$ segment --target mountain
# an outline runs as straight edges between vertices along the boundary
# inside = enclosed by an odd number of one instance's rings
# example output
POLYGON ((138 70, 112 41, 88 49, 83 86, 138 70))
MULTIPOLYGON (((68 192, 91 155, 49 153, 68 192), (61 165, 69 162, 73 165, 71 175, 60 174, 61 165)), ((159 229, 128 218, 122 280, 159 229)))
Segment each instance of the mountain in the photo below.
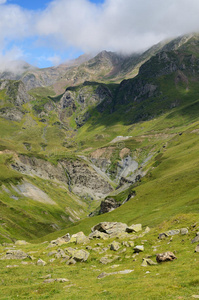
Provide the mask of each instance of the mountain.
POLYGON ((91 299, 184 299, 197 298, 198 288, 198 272, 196 267, 198 251, 198 219, 199 203, 198 199, 199 151, 198 145, 199 123, 199 34, 190 34, 155 45, 144 53, 125 56, 120 54, 104 51, 93 57, 85 56, 75 61, 52 68, 40 70, 24 65, 22 74, 1 73, 0 88, 0 220, 1 295, 2 299, 16 298, 27 299, 91 299), (162 257, 170 261, 159 263, 162 257))

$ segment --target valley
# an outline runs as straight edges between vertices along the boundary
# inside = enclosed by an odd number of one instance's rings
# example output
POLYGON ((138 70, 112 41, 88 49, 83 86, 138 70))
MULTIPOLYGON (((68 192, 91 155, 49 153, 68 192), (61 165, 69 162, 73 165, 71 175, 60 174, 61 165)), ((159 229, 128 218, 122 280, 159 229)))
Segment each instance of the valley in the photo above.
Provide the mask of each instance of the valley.
POLYGON ((199 149, 198 145, 199 135, 199 34, 190 34, 155 45, 144 53, 125 56, 111 52, 104 51, 93 57, 84 56, 72 62, 51 68, 43 69, 27 67, 22 74, 0 73, 0 247, 2 299, 107 299, 189 299, 198 297, 198 256, 197 241, 191 242, 198 236, 199 226, 198 216, 199 208, 199 149), (105 228, 92 230, 97 236, 91 234, 91 228, 102 222, 124 224, 125 230, 107 233, 105 228), (172 261, 160 263, 156 260, 156 255, 169 251, 174 253, 177 258, 172 261), (75 251, 88 251, 88 259, 75 259, 75 251), (22 259, 12 255, 16 249, 27 254, 22 259), (131 230, 132 225, 142 224, 140 231, 131 230), (160 238, 159 234, 177 230, 174 234, 165 234, 164 238, 160 238), (144 251, 138 251, 135 246, 144 246, 144 251), (112 243, 119 245, 119 249, 113 250, 112 243), (147 259, 152 260, 155 264, 147 263, 147 259))

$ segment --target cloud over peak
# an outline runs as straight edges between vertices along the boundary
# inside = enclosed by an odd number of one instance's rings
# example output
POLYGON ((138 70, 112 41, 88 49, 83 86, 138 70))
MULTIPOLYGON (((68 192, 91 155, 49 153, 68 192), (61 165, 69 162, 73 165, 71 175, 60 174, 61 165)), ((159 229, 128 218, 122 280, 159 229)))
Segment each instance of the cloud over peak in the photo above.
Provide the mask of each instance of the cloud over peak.
POLYGON ((195 31, 199 31, 199 0, 133 0, 105 0, 104 3, 98 5, 87 0, 52 0, 44 11, 29 11, 15 5, 11 5, 4 0, 0 0, 1 7, 0 12, 0 51, 5 50, 6 45, 10 42, 14 43, 19 40, 23 46, 23 40, 33 37, 39 41, 35 46, 41 43, 47 47, 58 49, 66 50, 70 47, 86 52, 99 51, 103 49, 127 53, 141 51, 166 38, 176 36, 195 31))

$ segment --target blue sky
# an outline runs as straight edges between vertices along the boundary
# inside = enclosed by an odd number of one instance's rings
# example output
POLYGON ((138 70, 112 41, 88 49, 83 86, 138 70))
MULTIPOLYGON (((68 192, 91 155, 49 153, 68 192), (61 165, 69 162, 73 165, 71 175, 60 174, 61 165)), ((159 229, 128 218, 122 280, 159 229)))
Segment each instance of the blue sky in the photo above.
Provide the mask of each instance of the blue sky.
POLYGON ((106 0, 6 0, 0 0, 0 71, 9 68, 12 60, 24 60, 31 64, 42 68, 59 64, 69 59, 72 59, 84 53, 97 53, 103 50, 113 51, 128 54, 143 51, 164 39, 181 35, 186 33, 199 31, 199 0, 106 0))
MULTIPOLYGON (((71 45, 67 47, 59 47, 57 48, 45 42, 43 46, 42 45, 41 38, 39 41, 37 35, 35 36, 26 38, 18 41, 14 39, 8 42, 3 52, 4 53, 8 51, 14 47, 22 50, 20 51, 23 52, 21 59, 25 60, 31 64, 35 65, 41 68, 52 66, 71 59, 75 58, 84 53, 81 49, 74 47, 71 45)), ((44 11, 48 6, 51 1, 47 0, 33 0, 35 1, 27 0, 7 0, 5 5, 16 5, 24 9, 37 12, 40 11, 44 11)), ((104 0, 88 0, 88 1, 97 5, 103 4, 104 0)))
MULTIPOLYGON (((45 9, 50 1, 46 0, 8 0, 7 3, 8 4, 16 4, 24 8, 33 10, 44 9, 45 9)), ((97 4, 102 3, 105 1, 103 0, 91 0, 89 1, 97 4)))

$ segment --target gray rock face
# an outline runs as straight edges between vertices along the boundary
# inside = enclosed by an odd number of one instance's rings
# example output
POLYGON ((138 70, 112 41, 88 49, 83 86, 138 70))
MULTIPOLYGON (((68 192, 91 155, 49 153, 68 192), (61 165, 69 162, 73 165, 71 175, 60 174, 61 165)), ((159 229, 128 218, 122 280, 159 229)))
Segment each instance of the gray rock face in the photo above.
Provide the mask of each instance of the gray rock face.
POLYGON ((177 259, 177 258, 174 254, 173 252, 167 251, 169 252, 160 253, 162 254, 157 254, 156 259, 157 262, 159 263, 163 262, 170 261, 177 259))
POLYGON ((112 211, 120 206, 122 204, 120 204, 115 201, 116 200, 112 198, 108 198, 104 200, 103 200, 100 205, 100 214, 102 214, 112 211))
POLYGON ((57 167, 53 165, 47 161, 33 157, 23 156, 25 155, 19 155, 17 159, 11 165, 13 169, 23 174, 37 176, 44 179, 51 180, 59 181, 63 182, 67 184, 67 179, 64 171, 61 165, 58 163, 57 167))
POLYGON ((97 172, 84 162, 79 160, 71 161, 62 160, 61 164, 67 171, 70 176, 72 188, 73 192, 79 195, 85 195, 83 194, 89 195, 93 198, 98 199, 103 197, 113 190, 112 189, 111 185, 107 182, 100 176, 99 176, 97 172))
POLYGON ((8 120, 19 122, 20 122, 24 115, 19 109, 12 107, 14 108, 10 108, 6 107, 5 108, 1 108, 0 111, 0 116, 8 120))

